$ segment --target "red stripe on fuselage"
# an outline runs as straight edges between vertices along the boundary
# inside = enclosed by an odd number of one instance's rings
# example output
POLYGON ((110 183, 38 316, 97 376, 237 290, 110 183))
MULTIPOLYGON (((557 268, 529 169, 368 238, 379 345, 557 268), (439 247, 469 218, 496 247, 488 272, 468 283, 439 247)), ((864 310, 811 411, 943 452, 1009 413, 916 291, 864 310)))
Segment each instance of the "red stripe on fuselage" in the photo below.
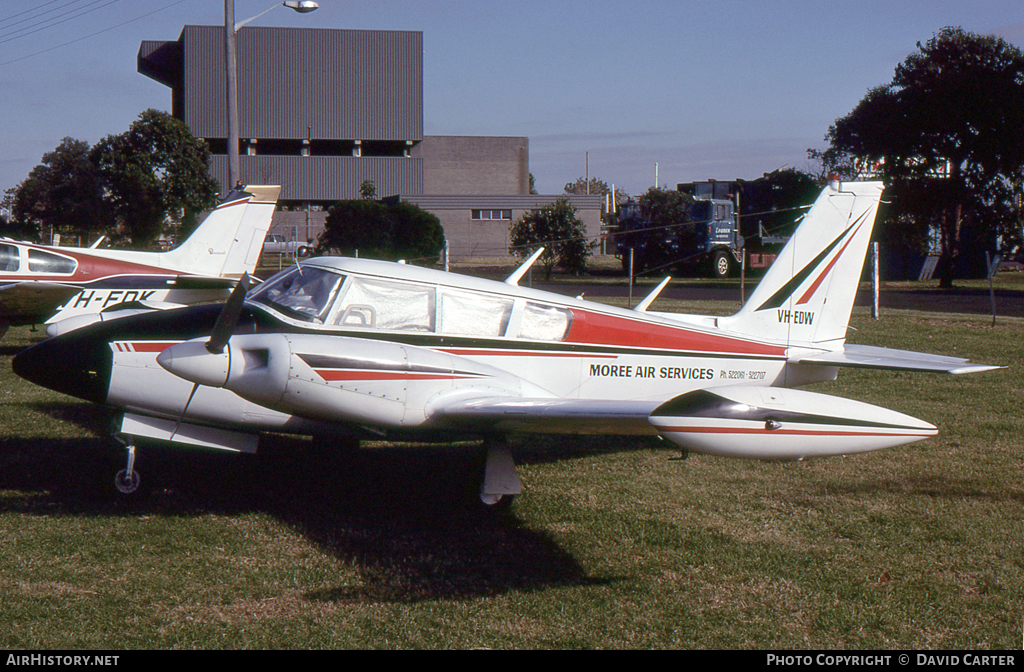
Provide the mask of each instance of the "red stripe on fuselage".
POLYGON ((583 358, 601 358, 616 359, 619 355, 611 354, 570 352, 547 352, 534 350, 510 349, 482 349, 460 348, 437 348, 438 351, 460 356, 513 356, 583 358))
MULTIPOLYGON (((75 259, 77 266, 73 274, 67 275, 36 273, 0 274, 0 281, 24 282, 35 281, 58 282, 68 284, 88 284, 107 277, 123 275, 148 275, 165 277, 169 280, 174 278, 179 274, 174 270, 119 260, 91 254, 82 250, 71 250, 67 248, 56 248, 18 243, 26 248, 39 250, 75 259)), ((152 253, 155 259, 157 253, 152 253)))
MULTIPOLYGON (((170 347, 179 343, 179 342, 125 342, 126 351, 137 352, 156 353, 160 353, 170 347)), ((118 345, 120 349, 120 343, 118 345)))
POLYGON ((785 356, 785 347, 696 331, 682 327, 656 324, 648 322, 573 308, 573 323, 564 342, 594 345, 603 345, 623 347, 660 349, 691 352, 723 353, 741 356, 785 356))
POLYGON ((372 370, 328 370, 314 369, 317 374, 326 381, 373 381, 396 380, 434 380, 477 378, 481 376, 469 374, 407 372, 372 370))

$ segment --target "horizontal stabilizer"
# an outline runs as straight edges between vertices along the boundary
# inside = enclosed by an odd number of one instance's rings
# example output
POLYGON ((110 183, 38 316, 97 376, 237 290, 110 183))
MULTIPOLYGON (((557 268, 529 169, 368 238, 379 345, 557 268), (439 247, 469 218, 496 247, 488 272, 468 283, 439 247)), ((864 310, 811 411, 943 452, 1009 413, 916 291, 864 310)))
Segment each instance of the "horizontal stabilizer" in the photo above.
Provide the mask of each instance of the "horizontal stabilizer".
POLYGON ((997 369, 1002 367, 969 363, 967 359, 909 351, 881 347, 847 344, 843 350, 805 357, 798 360, 801 364, 914 371, 927 372, 941 372, 953 374, 973 373, 997 369))
POLYGON ((198 290, 211 289, 223 289, 230 290, 237 284, 237 278, 222 277, 214 276, 190 275, 183 274, 176 277, 173 282, 172 287, 176 289, 198 290))

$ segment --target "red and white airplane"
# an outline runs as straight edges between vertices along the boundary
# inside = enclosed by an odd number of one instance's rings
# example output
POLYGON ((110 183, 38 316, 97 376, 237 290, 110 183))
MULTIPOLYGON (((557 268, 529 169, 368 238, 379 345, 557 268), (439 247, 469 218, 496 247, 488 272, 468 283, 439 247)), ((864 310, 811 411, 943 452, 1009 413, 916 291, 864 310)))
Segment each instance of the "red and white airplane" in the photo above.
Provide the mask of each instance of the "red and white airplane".
POLYGON ((932 437, 938 430, 929 423, 877 406, 793 388, 835 378, 841 366, 963 373, 992 369, 957 358, 846 344, 847 327, 882 189, 881 183, 830 183, 742 309, 729 318, 648 312, 659 288, 632 311, 517 286, 532 259, 503 283, 399 264, 350 258, 314 258, 278 274, 244 297, 241 284, 224 306, 198 306, 131 316, 75 330, 31 347, 13 359, 16 374, 47 387, 116 408, 123 413, 120 431, 129 446, 128 466, 116 477, 120 489, 131 492, 140 482, 133 465, 135 437, 238 451, 255 451, 261 431, 372 438, 483 437, 489 449, 480 498, 491 505, 519 493, 520 486, 510 454, 499 437, 508 432, 659 435, 688 450, 742 458, 787 460, 870 451, 932 437))
POLYGON ((76 321, 64 322, 64 329, 102 319, 106 312, 135 303, 153 306, 181 305, 225 299, 236 281, 245 273, 254 271, 272 217, 280 186, 251 186, 242 191, 232 191, 179 248, 163 253, 108 249, 45 246, 0 238, 0 336, 12 325, 52 323, 78 317, 76 321))

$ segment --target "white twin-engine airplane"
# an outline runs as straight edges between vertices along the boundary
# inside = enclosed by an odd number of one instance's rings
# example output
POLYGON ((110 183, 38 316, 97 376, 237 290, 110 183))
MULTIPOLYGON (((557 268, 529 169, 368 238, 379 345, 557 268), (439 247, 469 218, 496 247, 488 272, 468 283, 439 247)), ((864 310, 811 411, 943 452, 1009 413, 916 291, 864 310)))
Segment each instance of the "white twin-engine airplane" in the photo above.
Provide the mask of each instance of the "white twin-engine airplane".
POLYGON ((280 186, 251 186, 229 194, 179 247, 165 253, 110 249, 45 246, 0 238, 0 336, 11 325, 47 323, 50 335, 109 317, 110 311, 119 310, 129 304, 161 308, 226 299, 237 279, 254 270, 275 208, 280 186))
POLYGON ((647 312, 661 286, 632 311, 517 286, 531 259, 503 283, 399 264, 348 258, 314 258, 281 272, 244 297, 239 287, 224 306, 198 306, 113 319, 49 339, 19 354, 13 362, 17 375, 59 391, 111 406, 124 412, 120 432, 129 439, 128 466, 115 478, 122 491, 131 491, 139 484, 132 439, 146 438, 239 451, 255 451, 259 432, 402 439, 483 436, 488 453, 480 494, 487 505, 509 500, 521 487, 502 435, 509 432, 639 435, 656 433, 688 450, 733 457, 788 460, 871 451, 935 436, 934 425, 881 407, 792 388, 834 378, 844 366, 962 373, 992 369, 956 358, 845 344, 846 331, 883 186, 879 183, 831 183, 821 194, 749 300, 735 316, 717 317, 647 312))

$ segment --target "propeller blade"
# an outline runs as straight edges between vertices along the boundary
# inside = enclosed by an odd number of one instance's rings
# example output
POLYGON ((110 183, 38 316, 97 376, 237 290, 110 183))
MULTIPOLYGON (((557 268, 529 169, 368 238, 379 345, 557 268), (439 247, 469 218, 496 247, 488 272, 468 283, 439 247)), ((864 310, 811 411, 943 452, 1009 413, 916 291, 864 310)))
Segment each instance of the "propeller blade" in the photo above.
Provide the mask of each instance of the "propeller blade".
POLYGON ((239 318, 249 286, 249 274, 245 273, 233 290, 216 321, 209 340, 206 345, 206 349, 211 353, 218 354, 222 353, 233 332, 239 318))

